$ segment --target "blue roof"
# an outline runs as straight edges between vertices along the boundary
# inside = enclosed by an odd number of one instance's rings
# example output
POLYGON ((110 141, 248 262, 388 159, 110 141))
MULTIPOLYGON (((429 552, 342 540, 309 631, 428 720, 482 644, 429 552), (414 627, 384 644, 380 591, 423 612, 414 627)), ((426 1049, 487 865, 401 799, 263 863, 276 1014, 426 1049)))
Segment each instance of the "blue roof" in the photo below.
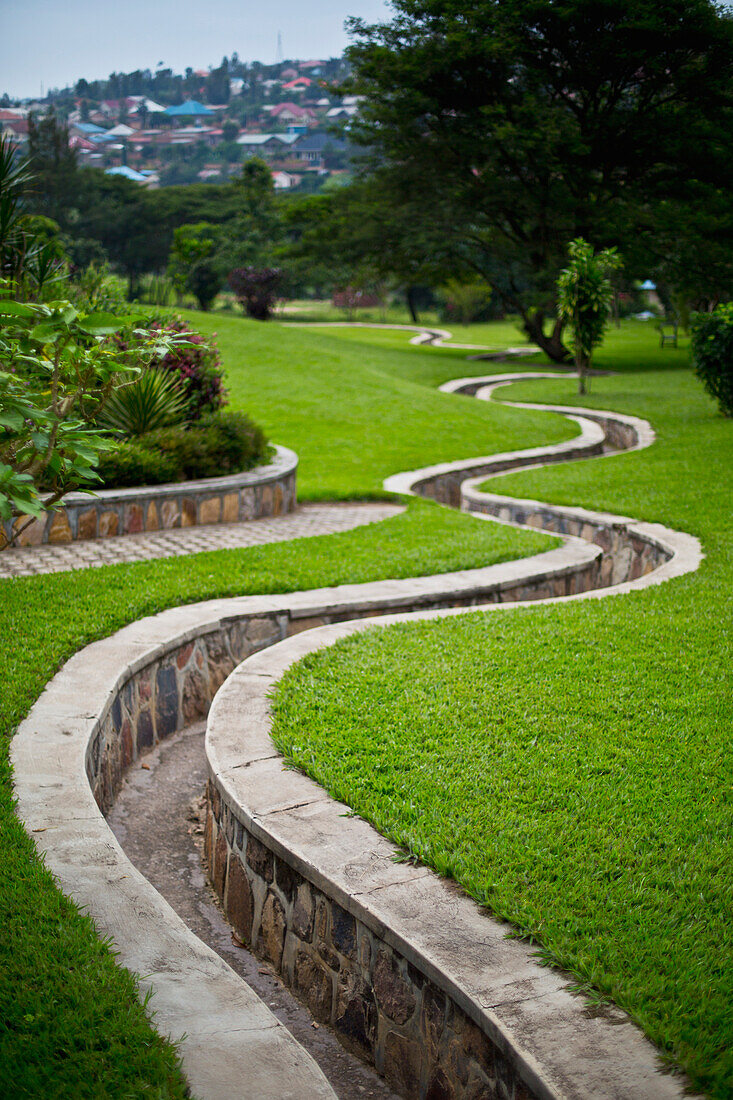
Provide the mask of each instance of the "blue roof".
POLYGON ((75 128, 87 134, 105 133, 104 128, 94 124, 88 123, 80 122, 74 124, 75 128))
POLYGON ((187 116, 214 115, 213 111, 196 101, 189 100, 179 105, 166 108, 165 113, 169 116, 187 116))
POLYGON ((104 174, 122 176, 135 182, 142 182, 146 180, 147 177, 127 166, 118 166, 106 170, 104 174))

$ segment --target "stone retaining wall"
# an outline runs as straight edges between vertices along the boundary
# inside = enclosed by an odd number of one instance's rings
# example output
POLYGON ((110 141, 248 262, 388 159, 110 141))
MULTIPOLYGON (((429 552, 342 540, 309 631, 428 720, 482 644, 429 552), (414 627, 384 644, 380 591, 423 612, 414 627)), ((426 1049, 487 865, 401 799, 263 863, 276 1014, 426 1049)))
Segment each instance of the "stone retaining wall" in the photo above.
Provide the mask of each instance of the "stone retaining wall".
MULTIPOLYGON (((248 471, 223 477, 137 488, 97 490, 94 495, 75 493, 64 496, 62 506, 30 524, 17 539, 15 545, 24 547, 45 544, 53 544, 193 526, 247 521, 290 512, 296 508, 296 486, 297 456, 285 447, 275 447, 276 453, 271 462, 248 471)), ((0 526, 0 541, 6 544, 28 517, 21 517, 0 526)))
POLYGON ((205 849, 214 887, 239 938, 280 973, 289 987, 306 1003, 315 1020, 331 1025, 346 1046, 372 1064, 402 1096, 422 1100, 525 1100, 538 1096, 521 1081, 513 1063, 449 996, 385 941, 384 936, 366 926, 252 835, 210 782, 208 790, 205 849))

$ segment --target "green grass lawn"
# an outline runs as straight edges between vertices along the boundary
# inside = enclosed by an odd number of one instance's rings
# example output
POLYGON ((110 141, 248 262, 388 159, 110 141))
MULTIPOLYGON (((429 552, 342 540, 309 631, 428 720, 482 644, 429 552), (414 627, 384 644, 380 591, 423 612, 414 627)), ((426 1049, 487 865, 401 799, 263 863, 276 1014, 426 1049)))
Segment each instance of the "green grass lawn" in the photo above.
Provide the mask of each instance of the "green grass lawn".
POLYGON ((654 328, 630 324, 611 332, 596 365, 620 371, 616 376, 592 379, 593 394, 578 399, 575 380, 521 383, 501 392, 509 399, 584 404, 647 417, 659 435, 652 449, 493 479, 486 485, 501 493, 599 508, 669 525, 700 537, 706 557, 699 572, 642 592, 573 604, 487 613, 365 632, 304 660, 288 673, 277 694, 275 740, 287 756, 415 856, 460 882, 480 902, 538 943, 541 956, 573 971, 582 987, 625 1007, 671 1060, 688 1071, 696 1086, 719 1098, 733 1095, 733 758, 731 754, 733 644, 733 422, 724 420, 685 366, 686 352, 657 348, 654 328))
MULTIPOLYGON (((349 533, 294 543, 0 582, 0 627, 3 639, 3 672, 0 688, 0 1095, 23 1097, 182 1097, 186 1091, 171 1048, 156 1038, 136 1000, 131 977, 115 966, 113 954, 95 938, 91 922, 57 891, 13 813, 7 746, 17 725, 60 665, 79 648, 137 618, 177 604, 226 595, 283 591, 470 567, 531 553, 555 544, 543 535, 511 531, 416 500, 403 516, 349 533)), ((191 321, 204 331, 218 330, 233 406, 244 409, 265 425, 274 440, 296 448, 302 459, 299 482, 301 498, 378 496, 386 474, 441 460, 568 438, 574 431, 561 418, 497 409, 434 393, 435 384, 463 371, 463 361, 405 347, 366 349, 322 333, 251 323, 235 317, 190 314, 191 321)))

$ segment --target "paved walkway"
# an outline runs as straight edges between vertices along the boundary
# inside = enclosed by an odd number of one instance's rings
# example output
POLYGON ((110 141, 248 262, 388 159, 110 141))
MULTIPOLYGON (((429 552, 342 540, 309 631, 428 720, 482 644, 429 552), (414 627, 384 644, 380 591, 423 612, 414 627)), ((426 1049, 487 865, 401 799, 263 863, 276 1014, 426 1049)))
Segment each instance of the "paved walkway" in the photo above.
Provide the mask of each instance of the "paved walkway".
POLYGON ((392 517, 404 510, 401 506, 385 503, 340 504, 316 504, 300 506, 295 513, 241 523, 200 526, 31 548, 11 548, 0 553, 0 578, 16 577, 189 555, 214 550, 241 548, 345 531, 392 517))

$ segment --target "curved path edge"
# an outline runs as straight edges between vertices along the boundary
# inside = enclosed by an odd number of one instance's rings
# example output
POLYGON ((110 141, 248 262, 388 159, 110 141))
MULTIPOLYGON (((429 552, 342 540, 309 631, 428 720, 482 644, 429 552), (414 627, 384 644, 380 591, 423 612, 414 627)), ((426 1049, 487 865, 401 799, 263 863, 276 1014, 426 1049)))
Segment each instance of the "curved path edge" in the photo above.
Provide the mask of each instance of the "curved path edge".
MULTIPOLYGON (((385 926, 383 904, 402 896, 397 930, 384 931, 389 942, 406 946, 408 925, 426 908, 420 891, 438 891, 449 915, 465 909, 468 926, 481 929, 491 951, 482 968, 467 974, 457 1002, 472 1020, 477 1013, 519 1074, 517 1085, 537 1096, 682 1096, 680 1081, 657 1072, 654 1051, 631 1025, 612 1029, 591 1020, 577 1034, 586 1037, 579 1050, 572 1036, 588 1014, 580 1001, 566 993, 557 974, 538 967, 521 946, 511 941, 454 888, 425 869, 394 865, 392 847, 363 822, 349 817, 319 789, 294 806, 289 785, 311 782, 283 768, 269 742, 266 691, 290 664, 305 653, 366 624, 403 620, 405 613, 373 618, 387 611, 451 614, 468 607, 505 608, 504 600, 597 598, 604 590, 583 591, 577 577, 596 568, 603 549, 571 535, 559 549, 503 565, 402 581, 385 581, 283 595, 218 600, 170 610, 131 625, 77 653, 52 680, 20 728, 11 748, 20 818, 32 834, 62 889, 90 911, 101 933, 114 939, 122 964, 143 975, 142 988, 153 990, 157 1027, 176 1038, 186 1033, 180 1052, 194 1093, 204 1097, 234 1096, 245 1079, 252 1094, 264 1097, 332 1096, 332 1090, 310 1058, 226 964, 197 940, 124 855, 100 813, 111 804, 125 768, 157 741, 206 714, 221 683, 247 656, 268 648, 235 671, 212 713, 212 730, 219 730, 234 688, 249 691, 244 711, 238 700, 231 723, 253 719, 246 746, 232 731, 209 737, 214 788, 231 801, 228 829, 236 844, 235 813, 246 814, 254 835, 293 815, 299 837, 310 806, 325 810, 340 844, 354 845, 356 878, 335 889, 345 906, 363 907, 368 893, 370 919, 385 926), (538 1049, 534 1038, 550 1020, 563 1047, 574 1049, 586 1066, 560 1078, 552 1070, 552 1052, 538 1049), (237 787, 251 767, 265 770, 278 806, 247 805, 247 788, 237 787), (609 1063, 622 1056, 628 1043, 638 1054, 633 1089, 616 1073, 610 1086, 609 1063), (520 951, 521 971, 502 969, 502 961, 520 951), (602 1035, 614 1037, 610 1048, 590 1049, 602 1035), (591 1092, 582 1082, 603 1079, 606 1084, 591 1092), (288 643, 284 638, 316 626, 288 643)), ((628 591, 697 568, 701 557, 698 541, 656 525, 651 526, 664 560, 655 570, 604 592, 628 591)), ((426 942, 413 948, 433 981, 442 970, 436 954, 440 940, 454 939, 451 931, 422 929, 426 942)), ((579 448, 602 447, 595 424, 578 438, 579 448)), ((484 464, 457 463, 459 477, 485 477, 484 464)), ((326 873, 305 855, 298 857, 318 882, 326 873)), ((513 459, 521 466, 530 452, 519 452, 513 459)))

